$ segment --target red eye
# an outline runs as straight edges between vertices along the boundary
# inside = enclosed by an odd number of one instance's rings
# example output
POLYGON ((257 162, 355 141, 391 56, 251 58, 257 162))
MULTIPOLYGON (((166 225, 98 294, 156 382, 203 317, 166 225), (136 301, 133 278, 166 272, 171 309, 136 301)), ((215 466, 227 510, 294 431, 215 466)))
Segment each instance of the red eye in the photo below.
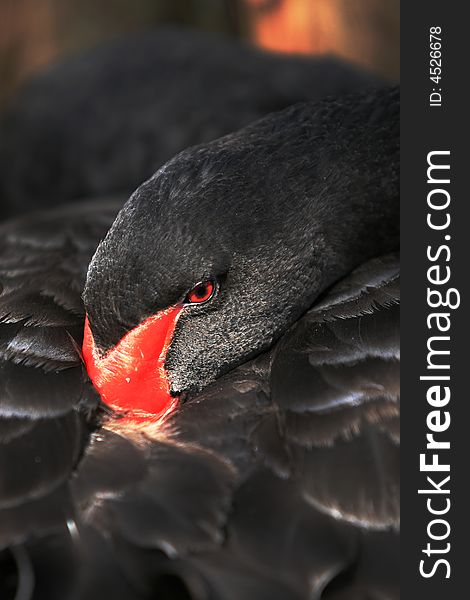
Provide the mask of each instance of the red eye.
POLYGON ((196 284, 194 288, 188 293, 186 300, 187 303, 202 303, 207 301, 214 295, 215 286, 213 282, 209 280, 196 284))

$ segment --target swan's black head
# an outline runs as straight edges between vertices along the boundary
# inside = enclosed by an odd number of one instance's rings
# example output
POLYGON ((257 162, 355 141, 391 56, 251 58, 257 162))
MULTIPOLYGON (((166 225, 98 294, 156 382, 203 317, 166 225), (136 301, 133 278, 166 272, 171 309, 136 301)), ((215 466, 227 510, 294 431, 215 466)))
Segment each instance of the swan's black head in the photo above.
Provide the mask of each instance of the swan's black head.
POLYGON ((132 195, 98 249, 89 268, 84 297, 97 360, 117 346, 126 334, 171 307, 171 319, 164 322, 169 332, 159 347, 158 369, 166 376, 171 395, 202 388, 222 374, 270 346, 313 302, 320 292, 365 259, 398 247, 399 153, 399 90, 388 89, 298 105, 263 119, 240 131, 205 145, 186 150, 170 161, 132 195))

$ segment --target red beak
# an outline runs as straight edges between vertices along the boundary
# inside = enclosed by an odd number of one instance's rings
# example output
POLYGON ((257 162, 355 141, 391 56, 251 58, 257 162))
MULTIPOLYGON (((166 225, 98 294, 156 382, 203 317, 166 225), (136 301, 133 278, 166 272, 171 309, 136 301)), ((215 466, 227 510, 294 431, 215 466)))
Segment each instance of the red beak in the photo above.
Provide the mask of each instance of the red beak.
POLYGON ((182 307, 174 306, 148 318, 124 336, 117 345, 104 356, 100 356, 96 348, 88 319, 85 320, 83 347, 83 355, 88 374, 104 403, 117 411, 125 413, 134 420, 157 420, 167 415, 176 407, 178 400, 170 394, 170 385, 164 365, 168 348, 182 307))

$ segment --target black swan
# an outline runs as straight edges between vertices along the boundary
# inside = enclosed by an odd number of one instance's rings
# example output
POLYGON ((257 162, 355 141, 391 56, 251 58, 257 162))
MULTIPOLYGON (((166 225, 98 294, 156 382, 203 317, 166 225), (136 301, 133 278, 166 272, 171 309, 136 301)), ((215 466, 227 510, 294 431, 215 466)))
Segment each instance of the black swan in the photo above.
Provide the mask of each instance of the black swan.
POLYGON ((399 448, 398 243, 399 91, 389 88, 296 105, 268 116, 238 132, 184 151, 168 162, 131 196, 105 237, 122 199, 78 204, 9 221, 0 226, 0 545, 0 569, 5 596, 17 586, 25 598, 145 598, 255 600, 398 598, 399 448), (103 399, 97 395, 86 376, 85 365, 103 399), (80 351, 86 313, 82 363, 80 351))

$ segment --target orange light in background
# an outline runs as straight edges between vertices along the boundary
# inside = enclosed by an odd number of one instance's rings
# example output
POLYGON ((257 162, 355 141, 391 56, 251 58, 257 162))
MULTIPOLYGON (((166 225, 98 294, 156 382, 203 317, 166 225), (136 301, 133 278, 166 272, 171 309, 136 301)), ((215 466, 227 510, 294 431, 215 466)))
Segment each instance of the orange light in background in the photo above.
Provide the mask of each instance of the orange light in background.
POLYGON ((337 55, 358 63, 394 80, 399 79, 399 58, 400 0, 319 0, 242 0, 247 10, 252 41, 257 45, 267 49, 282 52, 311 54, 328 53, 337 55))
POLYGON ((254 40, 256 44, 267 49, 284 52, 305 53, 321 53, 329 51, 339 44, 339 39, 342 35, 342 21, 337 9, 337 3, 330 0, 246 0, 252 21, 252 28, 254 40))

